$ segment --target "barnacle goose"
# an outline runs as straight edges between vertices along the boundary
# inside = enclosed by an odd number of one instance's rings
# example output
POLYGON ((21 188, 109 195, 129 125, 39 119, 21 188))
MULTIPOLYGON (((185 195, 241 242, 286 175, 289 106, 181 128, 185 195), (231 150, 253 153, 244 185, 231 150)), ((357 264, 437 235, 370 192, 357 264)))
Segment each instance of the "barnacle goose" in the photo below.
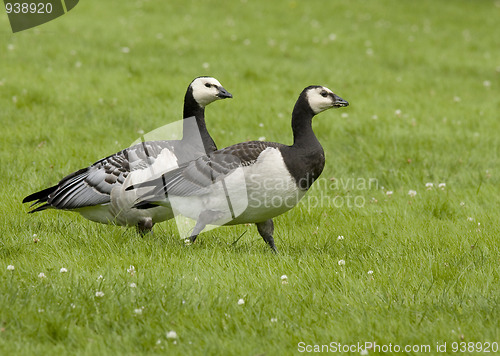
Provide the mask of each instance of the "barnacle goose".
POLYGON ((231 94, 213 77, 197 77, 190 84, 184 97, 183 124, 183 136, 181 140, 159 141, 151 141, 139 143, 100 160, 63 178, 57 185, 32 194, 23 199, 23 203, 35 201, 30 207, 39 206, 29 212, 32 213, 51 208, 74 211, 93 221, 126 226, 136 226, 141 233, 149 232, 155 223, 174 217, 170 210, 164 207, 138 210, 133 206, 138 194, 124 190, 132 182, 144 181, 156 170, 164 172, 183 163, 217 150, 217 148, 206 127, 204 112, 206 106, 219 99, 232 98, 231 94))
POLYGON ((293 144, 289 146, 279 143, 255 141, 241 143, 216 151, 185 164, 152 180, 128 187, 127 189, 142 188, 155 185, 154 190, 140 198, 136 204, 136 208, 150 208, 156 205, 172 206, 176 212, 197 221, 189 238, 194 242, 197 236, 208 224, 217 225, 232 225, 246 223, 256 223, 258 231, 268 245, 277 253, 273 237, 274 227, 272 218, 284 213, 295 206, 322 172, 325 162, 324 151, 312 128, 312 118, 317 114, 330 108, 344 107, 350 104, 324 86, 309 86, 302 91, 293 109, 292 118, 293 144))

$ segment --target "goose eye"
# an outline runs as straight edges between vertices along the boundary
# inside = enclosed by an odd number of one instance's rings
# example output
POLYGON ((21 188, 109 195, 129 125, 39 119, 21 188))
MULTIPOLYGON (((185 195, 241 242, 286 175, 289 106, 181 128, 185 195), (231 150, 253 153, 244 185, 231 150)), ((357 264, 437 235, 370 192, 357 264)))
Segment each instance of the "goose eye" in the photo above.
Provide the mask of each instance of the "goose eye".
POLYGON ((319 94, 322 96, 326 98, 328 95, 329 94, 325 91, 323 91, 319 94))
POLYGON ((212 85, 210 83, 206 83, 205 86, 205 87, 210 88, 212 85))

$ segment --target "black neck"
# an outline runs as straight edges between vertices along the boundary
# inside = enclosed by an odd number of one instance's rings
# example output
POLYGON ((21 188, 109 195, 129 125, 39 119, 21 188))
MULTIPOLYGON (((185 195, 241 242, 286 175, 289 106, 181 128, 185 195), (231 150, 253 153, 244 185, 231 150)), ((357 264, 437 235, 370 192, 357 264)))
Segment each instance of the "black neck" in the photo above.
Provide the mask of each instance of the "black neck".
POLYGON ((312 128, 312 119, 315 115, 307 102, 304 92, 297 101, 292 114, 292 128, 294 140, 293 145, 282 149, 282 154, 288 170, 301 190, 307 190, 320 175, 324 167, 325 161, 323 149, 316 137, 312 128))
POLYGON ((295 105, 292 115, 292 127, 294 142, 292 147, 303 148, 308 150, 322 149, 321 145, 314 134, 312 127, 312 120, 315 115, 306 101, 306 97, 301 95, 295 105))
POLYGON ((183 120, 183 142, 200 136, 204 147, 207 154, 217 150, 217 148, 207 129, 205 121, 204 108, 197 103, 192 94, 192 90, 190 87, 185 95, 183 118, 186 119, 194 117, 196 121, 196 128, 191 120, 183 120))

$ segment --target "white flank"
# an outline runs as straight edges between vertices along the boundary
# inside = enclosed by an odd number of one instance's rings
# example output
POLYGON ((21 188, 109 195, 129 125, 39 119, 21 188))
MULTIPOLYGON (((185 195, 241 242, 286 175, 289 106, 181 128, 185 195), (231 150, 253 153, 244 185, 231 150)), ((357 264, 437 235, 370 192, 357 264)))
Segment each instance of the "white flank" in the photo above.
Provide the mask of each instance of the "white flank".
POLYGON ((141 183, 156 177, 161 172, 167 172, 178 167, 177 163, 177 159, 174 153, 168 149, 163 149, 156 159, 152 158, 147 167, 140 169, 136 169, 129 174, 123 185, 118 185, 113 188, 110 195, 111 202, 108 204, 89 207, 78 209, 78 212, 86 218, 93 221, 104 223, 114 223, 120 225, 137 225, 143 218, 151 218, 155 222, 159 222, 167 220, 173 217, 172 210, 167 207, 160 207, 149 209, 134 209, 137 198, 147 193, 151 188, 143 188, 126 191, 126 188, 133 184, 141 183))
POLYGON ((170 202, 176 214, 180 214, 196 221, 203 211, 211 211, 212 215, 217 217, 216 221, 212 221, 212 225, 230 225, 244 223, 252 223, 261 222, 281 214, 293 208, 306 193, 298 188, 295 181, 286 168, 283 158, 279 150, 275 148, 268 148, 261 153, 256 162, 248 166, 240 167, 231 175, 225 179, 226 191, 220 181, 215 183, 203 194, 187 197, 179 197, 169 196, 170 202), (227 191, 228 200, 226 196, 227 191))

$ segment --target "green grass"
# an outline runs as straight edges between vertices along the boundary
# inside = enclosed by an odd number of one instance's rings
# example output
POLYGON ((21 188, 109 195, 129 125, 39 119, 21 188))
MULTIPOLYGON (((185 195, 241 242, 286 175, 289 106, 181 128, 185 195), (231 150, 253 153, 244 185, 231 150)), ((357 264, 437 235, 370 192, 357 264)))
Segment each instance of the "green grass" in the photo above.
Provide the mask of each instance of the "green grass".
POLYGON ((37 28, 12 35, 5 15, 0 15, 0 249, 0 355, 58 354, 63 355, 214 354, 269 355, 298 353, 298 343, 321 344, 375 341, 379 344, 432 345, 446 342, 450 354, 452 342, 500 342, 499 172, 500 130, 500 39, 498 35, 499 1, 360 1, 271 1, 81 2, 69 14, 37 28), (314 128, 325 149, 327 161, 322 183, 310 190, 310 199, 276 220, 275 241, 281 253, 273 256, 252 225, 222 228, 203 233, 195 244, 186 248, 179 239, 173 221, 155 227, 154 236, 138 237, 133 230, 89 222, 77 215, 53 210, 29 216, 20 201, 28 194, 57 182, 60 178, 130 144, 139 134, 180 119, 185 88, 194 77, 207 74, 217 77, 235 98, 213 104, 207 110, 208 127, 219 147, 264 136, 269 140, 291 144, 290 113, 300 91, 309 84, 323 84, 351 103, 349 108, 324 113, 315 118, 314 128), (312 198, 343 202, 342 206, 312 206, 312 198), (378 184, 367 188, 347 183, 375 179, 378 184), (349 197, 357 197, 360 206, 348 206, 349 197), (176 341, 165 336, 172 329, 179 335, 176 341), (288 284, 282 284, 281 275, 288 275, 288 284), (433 190, 426 190, 426 182, 434 183, 433 190), (135 265, 135 275, 126 271, 135 265), (444 191, 436 185, 446 183, 444 191))

